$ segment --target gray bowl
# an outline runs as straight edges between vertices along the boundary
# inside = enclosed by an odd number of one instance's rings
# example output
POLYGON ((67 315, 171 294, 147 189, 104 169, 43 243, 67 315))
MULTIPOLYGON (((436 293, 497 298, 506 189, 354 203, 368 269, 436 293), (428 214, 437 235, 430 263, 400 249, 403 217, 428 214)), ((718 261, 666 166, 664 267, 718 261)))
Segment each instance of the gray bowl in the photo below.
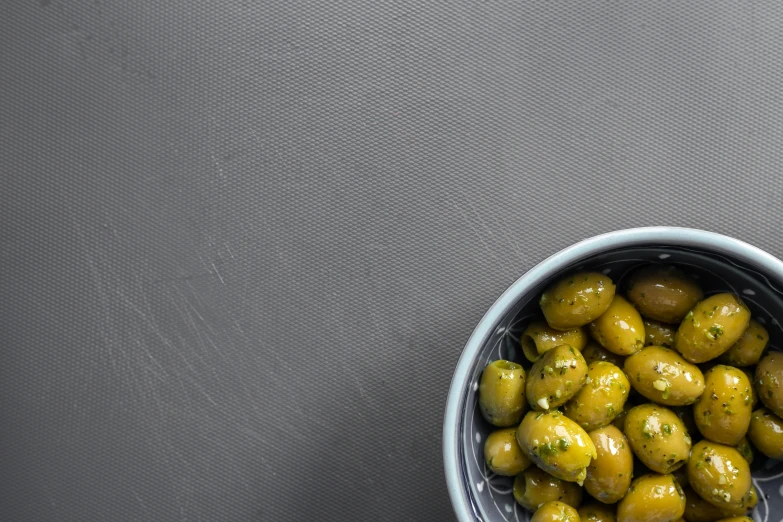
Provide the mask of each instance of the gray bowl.
MULTIPOLYGON (((778 321, 783 315, 783 262, 752 246, 732 238, 704 231, 678 228, 659 227, 623 230, 591 238, 561 251, 542 262, 520 278, 496 301, 478 324, 466 345, 456 368, 448 395, 443 432, 443 455, 448 491, 459 522, 520 521, 529 520, 529 514, 516 503, 511 492, 512 479, 494 475, 488 470, 483 460, 483 443, 491 428, 480 415, 476 403, 479 376, 486 363, 497 359, 522 360, 519 338, 521 330, 538 311, 537 299, 545 287, 560 274, 572 269, 586 268, 603 272, 619 283, 629 270, 642 264, 666 262, 679 266, 699 281, 707 295, 721 291, 732 291, 742 296, 758 320, 765 323, 770 333, 770 345, 775 348, 783 348, 783 329, 778 321)), ((759 504, 752 514, 755 521, 780 521, 783 517, 783 462, 768 460, 761 456, 754 461, 753 480, 760 494, 759 504)))

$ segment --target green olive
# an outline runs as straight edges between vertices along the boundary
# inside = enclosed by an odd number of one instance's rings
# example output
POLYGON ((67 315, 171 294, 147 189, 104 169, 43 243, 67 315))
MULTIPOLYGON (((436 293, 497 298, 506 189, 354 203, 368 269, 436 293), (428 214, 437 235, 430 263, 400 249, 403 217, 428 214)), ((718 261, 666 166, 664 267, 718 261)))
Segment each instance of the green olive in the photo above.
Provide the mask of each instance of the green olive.
POLYGON ((586 330, 580 327, 568 330, 558 330, 551 328, 545 321, 534 321, 527 327, 523 333, 520 341, 523 352, 526 358, 532 362, 534 362, 545 352, 562 345, 569 345, 580 351, 587 345, 588 337, 586 330))
POLYGON ((593 430, 610 424, 622 410, 627 399, 630 388, 629 383, 623 371, 612 363, 601 361, 596 361, 589 364, 585 384, 572 399, 565 404, 564 413, 587 431, 593 430))
POLYGON ((638 311, 622 296, 616 295, 605 313, 590 323, 589 328, 592 337, 608 350, 619 355, 629 355, 638 351, 644 346, 645 334, 643 321, 638 311))
POLYGON ((707 372, 705 376, 705 390, 698 402, 694 406, 694 416, 698 429, 704 437, 712 441, 732 446, 737 445, 745 434, 749 426, 752 409, 751 385, 745 373, 734 367, 722 365, 717 365, 707 372))
POLYGON ((693 442, 703 439, 699 431, 693 415, 693 408, 687 406, 685 407, 672 407, 670 408, 682 421, 685 426, 686 430, 693 442))
POLYGON ((615 286, 609 277, 596 272, 579 272, 558 281, 548 288, 543 294, 540 300, 540 306, 547 322, 552 328, 566 330, 586 325, 604 313, 609 306, 615 294, 615 286))
POLYGON ((516 363, 504 360, 498 360, 488 364, 483 371, 479 385, 479 405, 484 418, 490 423, 499 427, 506 427, 518 424, 525 410, 525 372, 522 366, 516 363))
POLYGON ((654 472, 661 473, 670 473, 683 465, 687 461, 691 446, 691 440, 681 419, 671 410, 662 406, 647 403, 633 408, 628 413, 625 420, 624 432, 636 457, 654 472))
POLYGON ((705 385, 704 376, 697 366, 684 360, 680 354, 671 349, 659 346, 649 346, 627 358, 624 364, 625 373, 630 376, 632 387, 642 395, 651 401, 670 406, 677 406, 688 405, 696 402, 704 390, 705 385))
POLYGON ((627 494, 617 505, 617 522, 670 522, 678 519, 684 514, 686 501, 682 489, 672 475, 648 474, 634 480, 627 494))
POLYGON ((783 459, 783 420, 765 408, 760 408, 752 413, 748 436, 752 442, 760 452, 770 458, 778 460, 783 459))
POLYGON ((753 447, 747 437, 743 436, 739 443, 734 446, 740 453, 743 457, 748 463, 750 465, 753 463, 755 451, 753 447))
POLYGON ((543 504, 550 501, 561 501, 575 508, 581 505, 583 494, 582 488, 572 482, 563 481, 548 474, 536 466, 532 466, 517 476, 514 481, 513 488, 513 494, 517 502, 526 509, 534 511, 543 504))
POLYGON ((521 448, 516 440, 516 427, 499 429, 493 432, 487 437, 484 447, 484 454, 485 460, 489 469, 496 474, 504 476, 515 476, 531 465, 531 462, 521 448))
POLYGON ((755 381, 760 402, 779 417, 783 417, 783 389, 781 385, 783 382, 783 353, 779 352, 771 352, 762 359, 756 368, 755 381))
POLYGON ((736 517, 731 517, 719 519, 719 520, 715 522, 754 522, 753 519, 747 516, 738 516, 736 517))
POLYGON ((571 346, 563 345, 546 352, 535 362, 530 370, 526 388, 527 399, 531 407, 540 411, 546 411, 557 407, 563 404, 576 394, 585 382, 587 375, 587 365, 581 353, 571 346))
POLYGON ((644 317, 666 323, 679 323, 682 319, 703 297, 703 292, 695 282, 678 269, 672 266, 656 265, 648 265, 637 270, 629 276, 627 286, 627 296, 644 317))
POLYGON ((700 496, 690 487, 683 486, 686 502, 684 517, 690 522, 713 522, 726 516, 725 512, 705 500, 700 496))
POLYGON ((572 507, 562 502, 556 501, 551 501, 544 504, 537 509, 531 518, 531 522, 580 522, 580 518, 577 511, 572 507))
POLYGON ((694 446, 687 464, 689 483, 696 493, 710 503, 722 509, 731 508, 742 508, 751 489, 751 475, 748 463, 734 447, 703 440, 699 442, 694 446))
POLYGON ((588 468, 584 486, 587 492, 596 499, 607 504, 612 504, 620 500, 627 492, 630 486, 633 470, 633 457, 630 446, 622 432, 611 424, 602 428, 591 431, 589 435, 595 446, 597 455, 591 462, 588 468))
POLYGON ((582 351, 582 354, 588 364, 594 361, 604 361, 612 363, 621 368, 622 368, 625 357, 614 353, 607 350, 595 341, 590 341, 582 351))
POLYGON ((738 341, 749 324, 750 316, 750 311, 741 299, 733 294, 724 293, 711 296, 697 304, 684 318, 678 329, 675 340, 675 347, 689 362, 700 363, 717 357, 725 352, 738 341))
POLYGON ((677 327, 676 325, 672 325, 648 319, 644 319, 643 323, 645 331, 645 346, 662 346, 673 349, 677 327))
POLYGON ((750 389, 751 397, 751 406, 755 409, 759 401, 758 393, 756 388, 755 377, 755 368, 743 367, 739 369, 741 369, 746 375, 751 383, 753 384, 750 389))
POLYGON ((517 440, 530 459, 543 470, 560 479, 582 484, 586 475, 586 469, 590 462, 596 455, 596 449, 588 434, 577 424, 557 411, 547 413, 530 412, 525 416, 517 431, 517 440))
POLYGON ((719 361, 725 364, 737 367, 751 366, 758 363, 766 347, 769 340, 769 335, 765 327, 755 319, 751 319, 748 326, 735 344, 720 356, 719 361))
POLYGON ((588 503, 579 508, 578 512, 581 522, 616 522, 615 510, 615 506, 610 506, 594 501, 589 503, 588 503))

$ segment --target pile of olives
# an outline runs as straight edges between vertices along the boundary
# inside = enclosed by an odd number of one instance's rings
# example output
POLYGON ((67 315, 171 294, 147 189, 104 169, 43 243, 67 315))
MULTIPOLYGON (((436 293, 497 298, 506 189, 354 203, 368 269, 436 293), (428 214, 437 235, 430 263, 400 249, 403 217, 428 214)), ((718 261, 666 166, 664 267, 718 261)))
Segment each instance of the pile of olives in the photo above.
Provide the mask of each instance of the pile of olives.
POLYGON ((746 515, 759 501, 751 480, 750 465, 757 451, 773 459, 783 459, 783 352, 766 352, 769 334, 737 294, 720 293, 706 297, 698 284, 675 266, 650 265, 634 270, 623 282, 624 297, 609 276, 592 272, 573 273, 548 287, 540 298, 541 319, 528 324, 519 341, 526 360, 524 365, 502 359, 486 365, 479 383, 479 407, 485 419, 498 428, 485 440, 484 453, 487 467, 496 474, 514 477, 513 495, 519 504, 534 513, 532 521, 707 522, 751 521, 746 515), (585 491, 591 500, 582 504, 585 491))

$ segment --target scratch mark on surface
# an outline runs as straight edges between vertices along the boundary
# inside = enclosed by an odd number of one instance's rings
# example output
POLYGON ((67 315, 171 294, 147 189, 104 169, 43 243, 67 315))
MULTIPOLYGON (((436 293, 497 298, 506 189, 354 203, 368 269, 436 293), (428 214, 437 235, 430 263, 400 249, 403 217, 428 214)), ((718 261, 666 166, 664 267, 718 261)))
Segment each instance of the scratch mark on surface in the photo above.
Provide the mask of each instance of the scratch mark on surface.
POLYGON ((477 230, 470 221, 467 216, 463 209, 452 200, 450 199, 451 204, 459 211, 465 221, 473 231, 480 241, 486 250, 494 259, 499 261, 495 254, 492 251, 477 230))
POLYGON ((228 243, 224 243, 225 247, 229 254, 232 260, 236 260, 235 259, 234 255, 229 246, 228 243))
POLYGON ((212 262, 212 266, 219 279, 224 286, 225 286, 225 282, 222 277, 216 266, 214 262, 212 262))

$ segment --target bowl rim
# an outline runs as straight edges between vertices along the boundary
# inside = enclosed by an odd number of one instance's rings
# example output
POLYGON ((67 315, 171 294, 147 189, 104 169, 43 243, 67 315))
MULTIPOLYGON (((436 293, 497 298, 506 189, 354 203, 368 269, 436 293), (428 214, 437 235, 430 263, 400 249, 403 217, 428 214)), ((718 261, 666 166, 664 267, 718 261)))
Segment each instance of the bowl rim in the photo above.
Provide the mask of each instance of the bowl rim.
POLYGON ((732 237, 702 230, 676 227, 644 227, 620 230, 603 234, 586 239, 559 251, 543 260, 521 276, 504 291, 490 307, 476 326, 463 349, 453 374, 447 397, 442 433, 443 443, 443 459, 447 488, 453 509, 459 522, 475 522, 469 498, 461 480, 459 455, 460 413, 463 409, 471 366, 485 340, 489 336, 505 313, 529 288, 539 284, 556 273, 587 257, 609 250, 640 246, 659 245, 700 248, 719 254, 724 254, 762 271, 763 275, 775 277, 783 283, 783 261, 756 247, 732 237))

